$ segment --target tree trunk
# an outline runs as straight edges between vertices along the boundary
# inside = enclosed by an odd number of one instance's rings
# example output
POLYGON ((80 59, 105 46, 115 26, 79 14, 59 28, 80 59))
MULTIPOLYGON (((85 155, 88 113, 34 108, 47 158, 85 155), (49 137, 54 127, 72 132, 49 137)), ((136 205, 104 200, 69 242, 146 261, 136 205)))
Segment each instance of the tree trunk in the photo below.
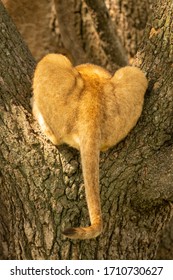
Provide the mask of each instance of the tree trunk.
POLYGON ((31 110, 29 104, 31 79, 34 66, 34 61, 2 6, 0 1, 0 36, 1 40, 0 49, 1 62, 0 75, 0 141, 1 145, 0 158, 0 184, 1 192, 0 201, 1 205, 0 222, 0 244, 1 258, 6 259, 151 259, 155 257, 160 234, 165 225, 170 220, 173 197, 173 190, 172 186, 173 176, 173 152, 172 147, 173 113, 173 102, 171 56, 172 24, 172 10, 170 1, 160 0, 153 4, 153 17, 145 33, 143 44, 138 54, 135 64, 142 67, 147 73, 150 82, 143 113, 138 124, 125 140, 116 147, 101 155, 100 164, 100 182, 104 232, 96 239, 81 241, 77 240, 73 241, 67 239, 61 235, 61 229, 68 226, 86 226, 89 220, 86 204, 79 155, 77 151, 65 146, 58 148, 51 145, 41 134, 31 115, 31 110))

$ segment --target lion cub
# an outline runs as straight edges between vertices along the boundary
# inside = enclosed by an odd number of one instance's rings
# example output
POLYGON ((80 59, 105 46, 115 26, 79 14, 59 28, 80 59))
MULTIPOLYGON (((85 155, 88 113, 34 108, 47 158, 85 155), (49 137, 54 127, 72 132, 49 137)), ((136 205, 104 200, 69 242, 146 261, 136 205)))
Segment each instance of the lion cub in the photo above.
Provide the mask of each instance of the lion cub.
POLYGON ((128 66, 120 69, 112 76, 109 72, 98 66, 90 64, 85 64, 73 67, 70 62, 65 56, 58 54, 48 54, 39 62, 34 73, 33 86, 34 97, 33 98, 33 113, 40 125, 42 130, 55 145, 66 143, 80 151, 87 203, 88 207, 91 225, 87 227, 72 228, 68 228, 64 230, 63 234, 70 238, 77 239, 87 239, 96 237, 102 232, 102 219, 99 189, 99 158, 100 150, 103 151, 113 146, 123 139, 136 124, 142 110, 145 92, 148 84, 145 76, 141 70, 135 67, 128 66))

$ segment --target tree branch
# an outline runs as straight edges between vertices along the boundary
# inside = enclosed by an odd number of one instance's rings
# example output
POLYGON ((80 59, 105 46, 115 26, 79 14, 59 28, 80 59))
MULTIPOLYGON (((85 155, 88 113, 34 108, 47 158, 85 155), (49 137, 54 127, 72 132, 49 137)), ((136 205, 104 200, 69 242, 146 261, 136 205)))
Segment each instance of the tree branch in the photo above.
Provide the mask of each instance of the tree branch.
POLYGON ((86 3, 91 12, 95 27, 99 35, 102 47, 104 50, 110 61, 120 66, 124 66, 128 63, 124 48, 121 43, 119 39, 115 29, 113 29, 113 26, 112 21, 104 1, 102 0, 85 0, 86 3))
POLYGON ((72 54, 74 62, 74 64, 78 64, 87 62, 87 57, 83 47, 83 43, 80 36, 81 18, 80 9, 81 4, 79 0, 76 4, 73 0, 66 1, 60 0, 55 0, 55 6, 57 13, 58 21, 61 34, 63 43, 66 49, 72 54))

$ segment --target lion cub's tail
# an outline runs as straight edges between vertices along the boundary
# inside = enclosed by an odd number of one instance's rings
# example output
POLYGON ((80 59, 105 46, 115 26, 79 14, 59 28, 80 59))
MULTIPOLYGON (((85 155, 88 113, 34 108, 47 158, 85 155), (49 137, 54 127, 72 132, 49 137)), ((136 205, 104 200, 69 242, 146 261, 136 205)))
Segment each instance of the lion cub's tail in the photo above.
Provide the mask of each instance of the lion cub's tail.
POLYGON ((100 201, 99 182, 99 160, 100 148, 99 146, 100 142, 96 131, 93 131, 92 135, 84 135, 81 140, 80 149, 81 159, 82 163, 82 167, 84 180, 86 197, 89 213, 91 225, 87 227, 72 228, 68 228, 64 230, 63 234, 68 237, 74 239, 88 239, 97 237, 101 233, 102 229, 102 218, 100 201))

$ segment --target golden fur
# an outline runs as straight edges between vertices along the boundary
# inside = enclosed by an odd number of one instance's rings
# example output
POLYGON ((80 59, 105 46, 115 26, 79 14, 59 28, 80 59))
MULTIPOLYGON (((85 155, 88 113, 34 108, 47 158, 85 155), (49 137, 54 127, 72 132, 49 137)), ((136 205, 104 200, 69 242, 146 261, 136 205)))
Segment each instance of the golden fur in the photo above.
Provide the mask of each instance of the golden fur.
POLYGON ((73 67, 70 62, 65 56, 56 54, 49 54, 42 59, 38 64, 35 71, 33 82, 33 89, 34 93, 33 104, 33 114, 38 121, 42 130, 55 145, 59 145, 65 143, 75 148, 80 150, 87 203, 89 211, 91 226, 83 228, 73 228, 65 229, 63 234, 70 238, 79 239, 87 239, 96 237, 102 232, 102 220, 99 189, 99 155, 100 151, 105 150, 121 141, 136 124, 142 110, 145 92, 148 84, 145 76, 141 70, 135 67, 128 66, 120 69, 112 76, 105 70, 98 66, 90 64, 85 64, 73 67))

